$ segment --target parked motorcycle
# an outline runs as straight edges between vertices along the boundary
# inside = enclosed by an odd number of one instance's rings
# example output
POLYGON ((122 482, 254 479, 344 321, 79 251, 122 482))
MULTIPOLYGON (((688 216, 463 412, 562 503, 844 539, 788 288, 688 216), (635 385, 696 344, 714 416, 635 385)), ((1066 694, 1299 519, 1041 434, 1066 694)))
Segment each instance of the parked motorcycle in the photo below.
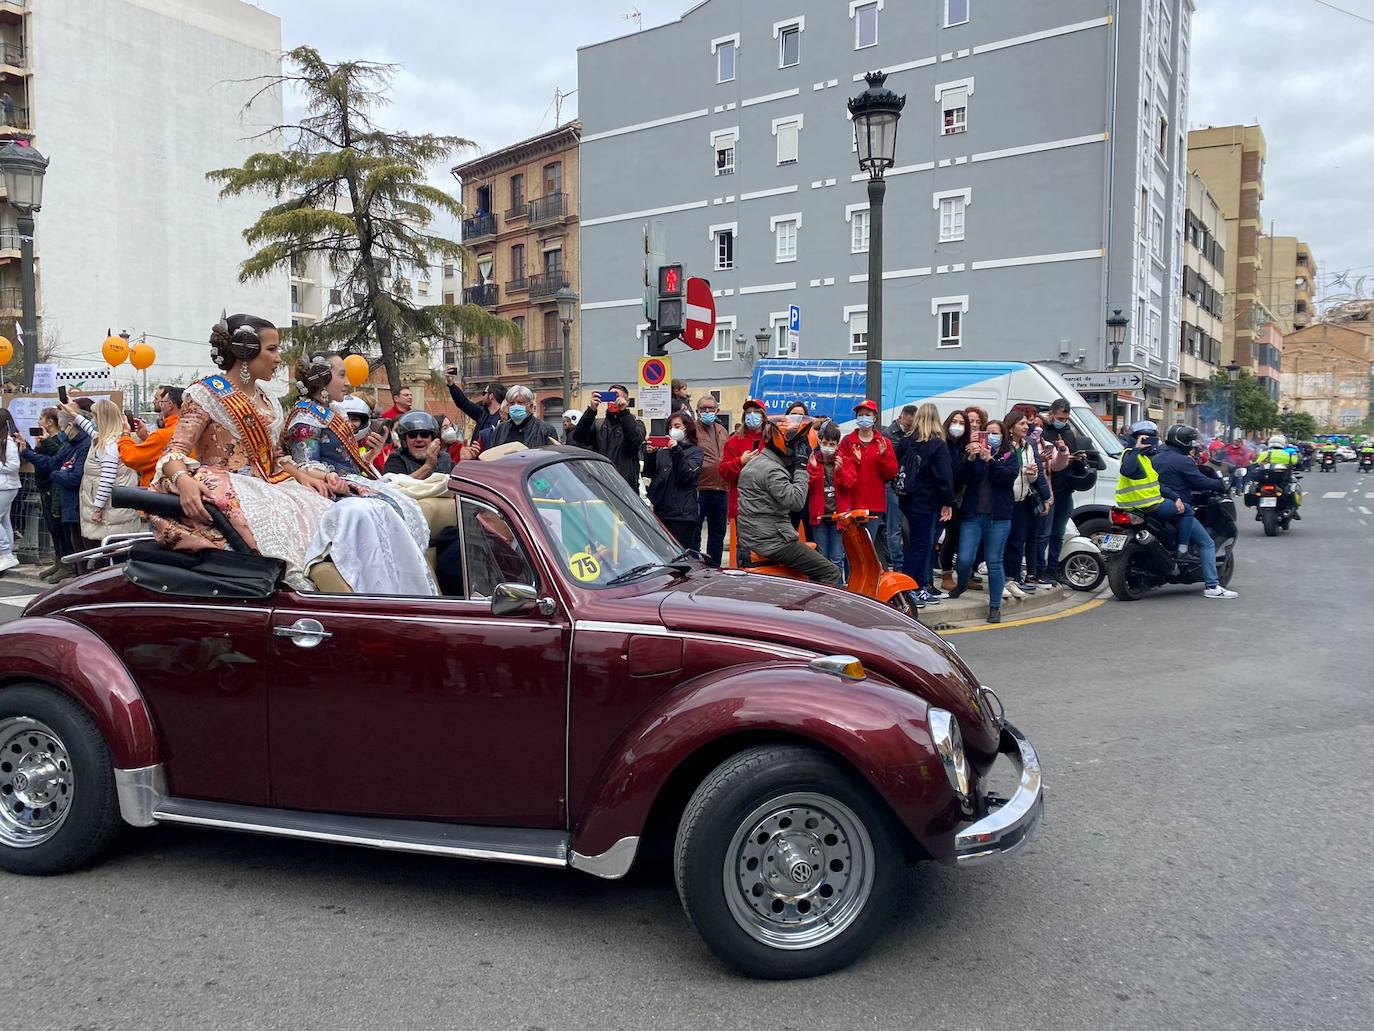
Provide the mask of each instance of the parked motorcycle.
POLYGON ((1088 537, 1081 534, 1071 518, 1066 524, 1064 537, 1057 574, 1061 582, 1078 591, 1091 592, 1098 589, 1107 575, 1107 564, 1096 544, 1088 537))
POLYGON ((1267 466, 1255 469, 1250 479, 1250 485, 1244 497, 1246 507, 1256 509, 1256 520, 1263 523, 1266 536, 1275 537, 1280 530, 1288 530, 1299 508, 1301 496, 1294 476, 1287 468, 1267 466))
MULTIPOLYGON (((1150 591, 1169 584, 1191 584, 1204 582, 1200 556, 1191 552, 1185 556, 1176 556, 1176 524, 1168 522, 1149 512, 1129 511, 1113 508, 1111 514, 1112 531, 1102 537, 1102 551, 1108 558, 1108 581, 1114 596, 1123 601, 1138 600, 1150 591)), ((1209 493, 1195 495, 1193 505, 1196 517, 1214 541, 1219 580, 1222 586, 1228 585, 1234 573, 1234 547, 1237 536, 1235 502, 1231 497, 1209 493)))
POLYGON ((1319 468, 1320 472, 1336 471, 1338 467, 1338 455, 1334 452, 1322 452, 1320 457, 1319 468))

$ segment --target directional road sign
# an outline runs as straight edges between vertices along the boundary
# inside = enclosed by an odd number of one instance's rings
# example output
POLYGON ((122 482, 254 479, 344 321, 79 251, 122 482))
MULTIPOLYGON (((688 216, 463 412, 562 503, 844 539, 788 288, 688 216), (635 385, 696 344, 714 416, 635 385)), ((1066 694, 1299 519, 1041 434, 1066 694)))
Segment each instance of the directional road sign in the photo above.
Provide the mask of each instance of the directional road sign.
POLYGON ((1124 371, 1120 372, 1087 372, 1062 374, 1065 381, 1076 390, 1129 390, 1138 389, 1144 386, 1144 376, 1142 372, 1124 371))

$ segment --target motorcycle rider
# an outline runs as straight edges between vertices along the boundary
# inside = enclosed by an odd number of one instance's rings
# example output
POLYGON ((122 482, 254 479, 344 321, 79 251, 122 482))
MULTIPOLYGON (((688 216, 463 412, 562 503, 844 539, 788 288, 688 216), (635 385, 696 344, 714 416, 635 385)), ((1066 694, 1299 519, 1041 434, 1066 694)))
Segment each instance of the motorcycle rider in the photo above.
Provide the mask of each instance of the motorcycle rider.
POLYGON ((1166 497, 1162 490, 1159 476, 1152 463, 1152 458, 1159 452, 1159 438, 1156 424, 1148 420, 1142 420, 1130 425, 1125 441, 1128 445, 1121 457, 1120 475, 1115 494, 1115 506, 1120 509, 1151 514, 1164 521, 1177 523, 1176 534, 1179 554, 1186 554, 1193 514, 1190 506, 1175 495, 1167 499, 1173 504, 1165 504, 1166 497))
MULTIPOLYGON (((1294 477, 1300 459, 1289 446, 1286 436, 1281 433, 1275 433, 1269 437, 1266 448, 1256 455, 1255 462, 1257 466, 1267 466, 1285 471, 1288 484, 1294 495, 1296 504, 1301 505, 1302 492, 1294 477)), ((1294 509, 1294 519, 1301 519, 1300 510, 1294 509)))
MULTIPOLYGON (((1201 473, 1191 454, 1200 436, 1194 427, 1184 424, 1175 424, 1168 429, 1165 438, 1165 447, 1155 452, 1151 459, 1164 496, 1186 504, 1195 492, 1225 495, 1225 490, 1220 481, 1201 473)), ((1204 577, 1204 597, 1219 599, 1235 599, 1239 594, 1220 585, 1216 561, 1215 544, 1206 528, 1197 519, 1189 519, 1185 533, 1184 521, 1180 519, 1179 532, 1180 554, 1185 554, 1188 543, 1197 544, 1204 577)))
POLYGON ((1367 464, 1374 464, 1374 439, 1367 439, 1361 443, 1358 452, 1358 459, 1361 467, 1367 464))

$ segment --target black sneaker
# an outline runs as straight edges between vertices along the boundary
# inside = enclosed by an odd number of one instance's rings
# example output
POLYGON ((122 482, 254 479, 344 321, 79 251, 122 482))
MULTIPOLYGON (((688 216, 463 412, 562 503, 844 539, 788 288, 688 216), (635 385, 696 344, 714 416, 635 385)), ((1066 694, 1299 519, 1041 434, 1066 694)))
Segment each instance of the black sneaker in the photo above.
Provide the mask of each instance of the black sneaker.
POLYGON ((955 600, 965 593, 968 589, 966 585, 959 584, 946 595, 951 600, 955 600))
POLYGON ((991 624, 1001 623, 1001 617, 1000 608, 994 608, 990 607, 988 611, 987 622, 991 624))

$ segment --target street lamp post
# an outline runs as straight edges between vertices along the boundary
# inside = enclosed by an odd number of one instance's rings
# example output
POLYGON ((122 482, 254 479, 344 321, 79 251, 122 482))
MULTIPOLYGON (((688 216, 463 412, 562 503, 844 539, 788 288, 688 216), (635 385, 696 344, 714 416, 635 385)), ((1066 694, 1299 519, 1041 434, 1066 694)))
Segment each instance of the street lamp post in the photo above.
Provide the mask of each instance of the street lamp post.
POLYGON ((1240 367, 1237 363, 1233 362, 1227 365, 1227 374, 1230 386, 1229 401, 1228 443, 1235 440, 1235 427, 1237 415, 1236 406, 1236 395, 1238 382, 1240 374, 1240 367))
MULTIPOLYGON (((1108 338, 1111 348, 1111 369, 1115 370, 1119 364, 1119 357, 1129 323, 1129 317, 1123 314, 1122 309, 1113 309, 1113 315, 1107 318, 1108 338)), ((1111 395, 1111 405, 1110 416, 1113 434, 1119 432, 1118 425, 1118 399, 1119 391, 1113 387, 1111 395)))
POLYGON ((867 396, 883 407, 882 381, 883 337, 882 284, 883 262, 883 202, 885 194, 885 172, 894 165, 897 128, 906 100, 885 87, 886 74, 877 71, 866 74, 867 90, 847 103, 853 121, 860 168, 869 174, 868 189, 870 224, 868 283, 867 396))
POLYGON ((25 386, 31 391, 38 354, 38 334, 36 322, 36 291, 33 241, 35 226, 33 214, 41 209, 44 175, 49 161, 33 147, 10 142, 0 145, 0 171, 6 188, 8 202, 16 211, 16 221, 21 243, 21 282, 23 343, 25 386))
POLYGON ((770 330, 761 326, 755 335, 756 349, 756 354, 758 359, 773 357, 771 345, 772 336, 770 330))
POLYGON ((562 329, 563 412, 572 411, 573 400, 571 363, 571 344, 570 337, 571 325, 576 313, 579 299, 578 294, 566 285, 557 291, 554 297, 557 307, 558 316, 562 329))

